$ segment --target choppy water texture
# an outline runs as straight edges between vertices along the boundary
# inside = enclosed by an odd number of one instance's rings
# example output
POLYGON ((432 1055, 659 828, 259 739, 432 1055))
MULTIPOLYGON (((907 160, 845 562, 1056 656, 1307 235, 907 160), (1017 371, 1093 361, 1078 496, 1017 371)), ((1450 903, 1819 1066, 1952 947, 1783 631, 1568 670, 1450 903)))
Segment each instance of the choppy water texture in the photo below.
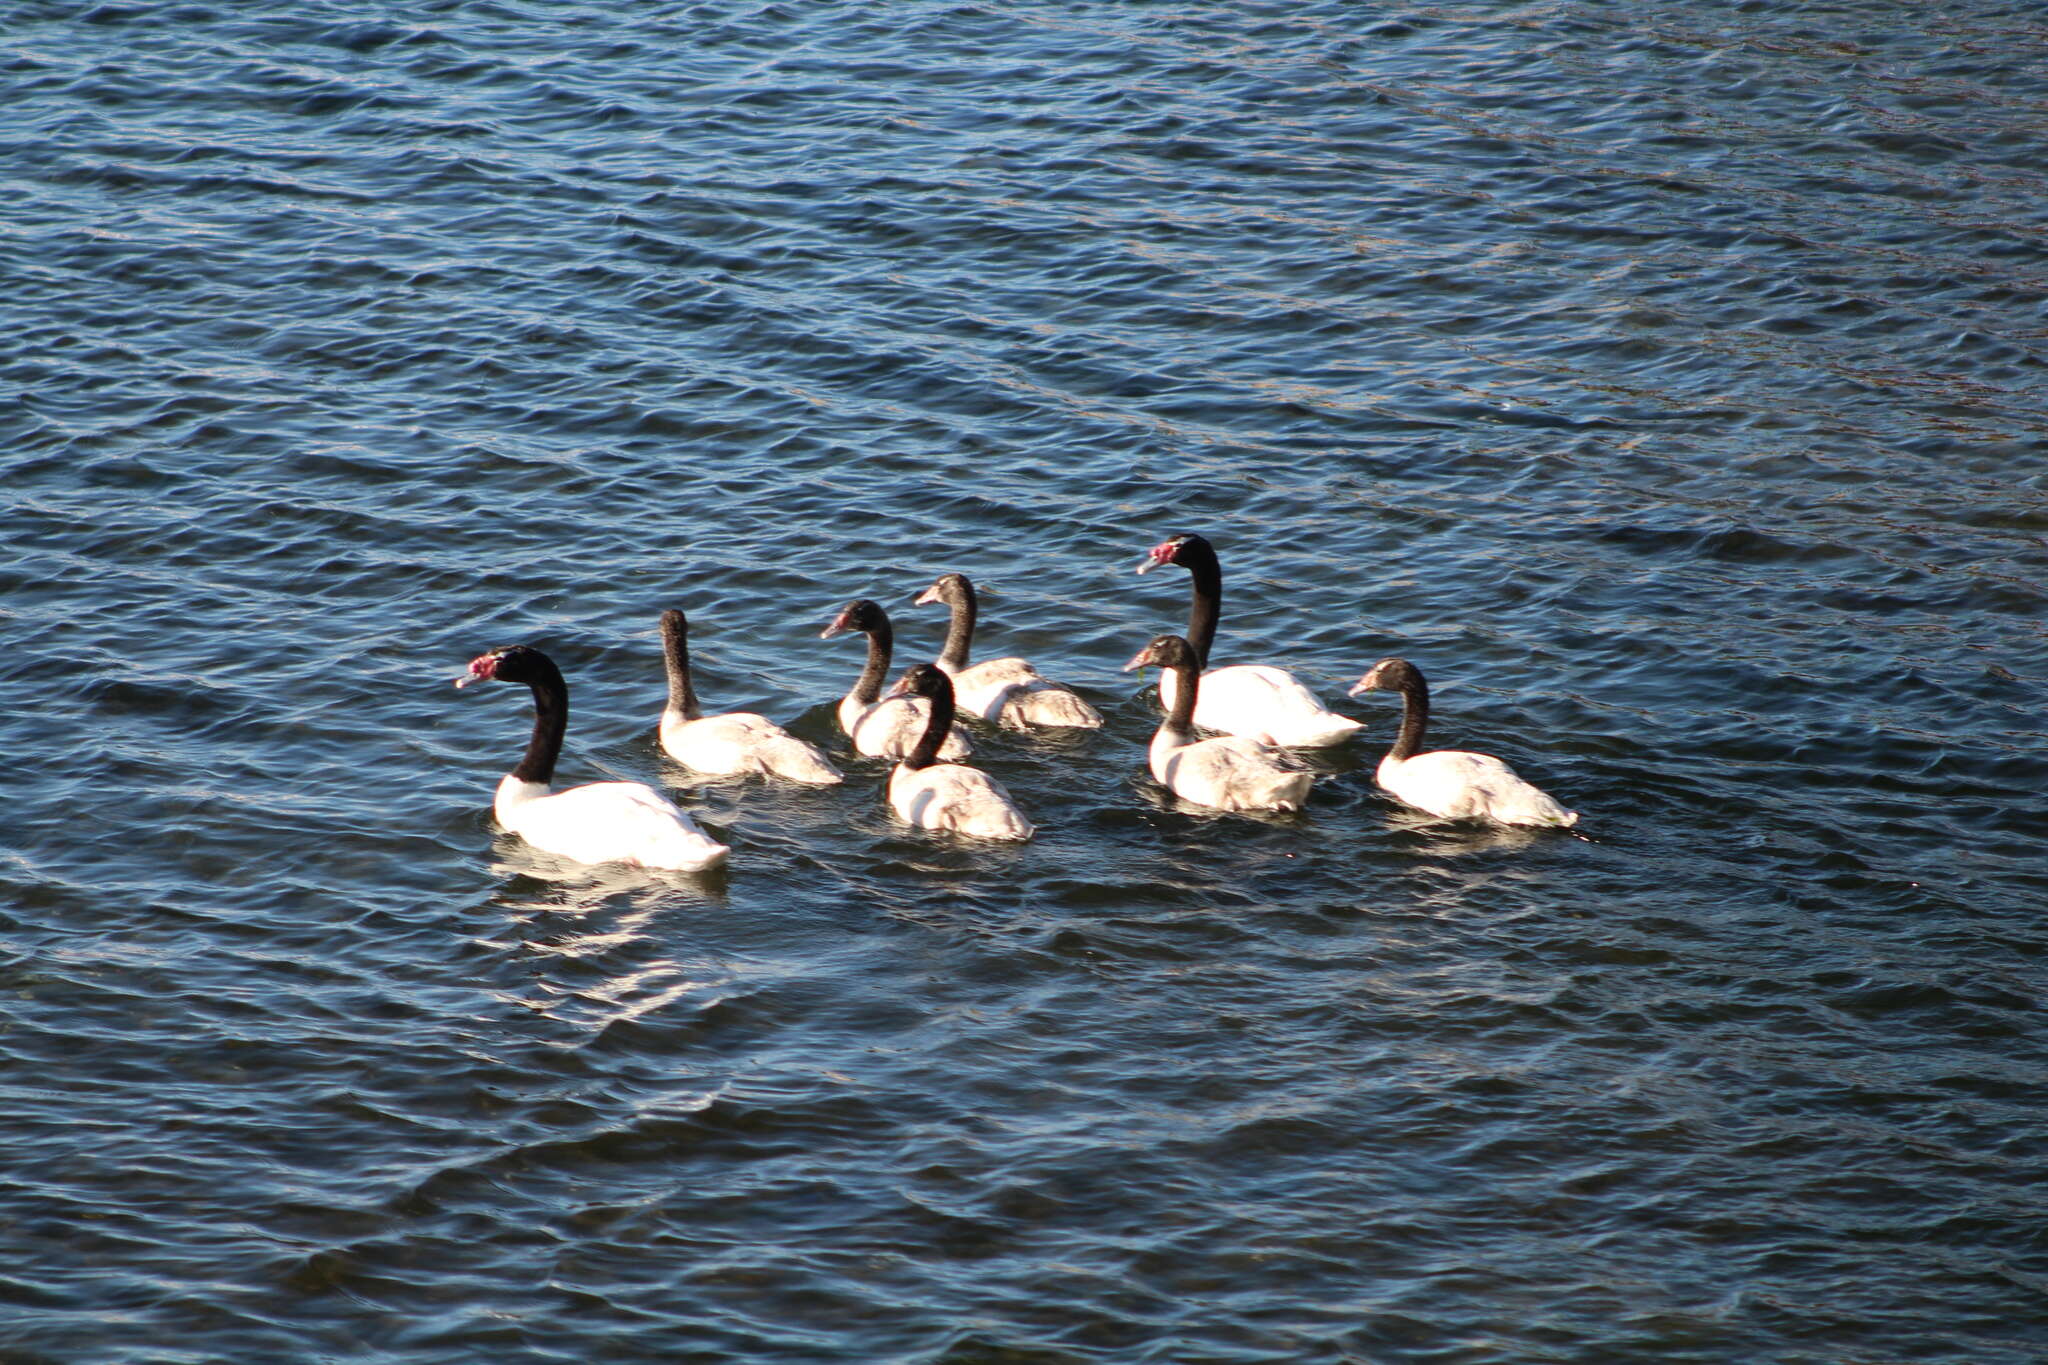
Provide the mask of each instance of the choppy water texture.
POLYGON ((2023 1362, 2048 1351, 2043 1205, 2048 786, 2041 715, 2048 410, 2048 21, 2030 4, 1268 4, 16 3, 0 28, 5 842, 0 915, 0 1353, 7 1361, 1882 1362, 2023 1362), (1057 740, 985 735, 983 757, 1042 827, 1021 850, 922 838, 887 815, 873 762, 831 792, 692 779, 657 753, 657 612, 688 607, 707 700, 768 711, 822 741, 860 648, 817 632, 854 595, 891 605, 905 658, 935 649, 940 618, 909 599, 943 569, 985 585, 985 652, 1023 652, 1106 709, 1105 731, 1057 740), (1131 574, 1147 545, 1192 528, 1219 543, 1228 586, 1218 660, 1287 662, 1330 697, 1382 655, 1412 656, 1435 682, 1442 743, 1496 751, 1585 814, 1584 839, 1437 826, 1402 815, 1371 782, 1396 706, 1372 694, 1299 818, 1212 818, 1165 799, 1141 768, 1153 702, 1118 665, 1185 614, 1185 573, 1131 574), (524 639, 554 653, 575 689, 565 776, 659 781, 733 845, 730 872, 706 880, 553 864, 494 832, 487 801, 529 724, 521 693, 445 686, 474 653, 524 639))

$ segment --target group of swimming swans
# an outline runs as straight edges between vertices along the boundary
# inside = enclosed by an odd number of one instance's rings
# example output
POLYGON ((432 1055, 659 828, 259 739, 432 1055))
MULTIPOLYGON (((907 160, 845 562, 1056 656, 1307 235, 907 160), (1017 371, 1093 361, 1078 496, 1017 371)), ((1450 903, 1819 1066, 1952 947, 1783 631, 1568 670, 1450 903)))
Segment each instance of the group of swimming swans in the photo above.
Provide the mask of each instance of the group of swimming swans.
MULTIPOLYGON (((948 572, 914 600, 950 608, 947 642, 936 661, 912 665, 884 695, 894 638, 888 614, 874 600, 857 599, 840 611, 821 635, 859 632, 868 640, 865 667, 837 708, 837 720, 858 753, 898 760, 887 783, 890 806, 910 825, 985 839, 1027 840, 1035 829, 997 779, 966 763, 974 744, 955 719, 961 713, 1004 727, 1100 728, 1102 716, 1073 689, 1047 679, 1021 658, 968 661, 979 602, 966 576, 948 572)), ((1164 717, 1149 746, 1149 768, 1159 782, 1184 800, 1226 811, 1299 810, 1313 779, 1285 750, 1338 744, 1362 724, 1328 709, 1286 670, 1268 665, 1236 665, 1204 671, 1218 623, 1222 576, 1215 550, 1203 536, 1183 533, 1153 547, 1137 572, 1173 563, 1191 571, 1192 603, 1186 636, 1156 636, 1122 670, 1158 666, 1164 717)), ((486 680, 527 684, 535 700, 535 727, 522 761, 500 781, 493 806, 499 824, 541 850, 584 863, 625 862, 654 868, 701 870, 722 863, 729 852, 668 798, 641 782, 608 782, 551 790, 567 722, 568 687, 555 663, 531 645, 514 645, 478 656, 455 686, 486 680)), ((1569 826, 1579 819, 1495 757, 1462 751, 1421 752, 1429 709, 1422 672, 1403 658, 1380 661, 1348 691, 1395 690, 1403 697, 1403 719, 1395 742, 1376 770, 1379 785, 1408 805, 1445 819, 1482 819, 1510 825, 1569 826)), ((670 609, 661 618, 669 696, 660 721, 661 746, 676 762, 713 775, 756 774, 809 784, 839 784, 843 775, 818 748, 761 715, 739 712, 704 715, 691 680, 685 615, 670 609)))

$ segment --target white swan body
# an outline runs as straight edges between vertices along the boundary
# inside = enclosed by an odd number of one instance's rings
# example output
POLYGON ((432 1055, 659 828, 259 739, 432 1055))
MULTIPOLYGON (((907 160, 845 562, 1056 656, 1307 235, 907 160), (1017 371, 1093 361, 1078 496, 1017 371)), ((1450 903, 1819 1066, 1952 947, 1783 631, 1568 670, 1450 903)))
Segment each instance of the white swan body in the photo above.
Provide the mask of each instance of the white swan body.
POLYGON ((1036 831, 1001 784, 980 769, 945 762, 914 770, 900 763, 892 770, 888 791, 891 806, 904 821, 920 828, 996 840, 1029 840, 1036 831))
POLYGON ((567 725, 569 691, 557 667, 541 651, 521 645, 497 649, 473 660, 457 687, 485 679, 528 684, 535 703, 535 723, 528 747, 518 766, 498 783, 493 810, 500 824, 537 848, 583 863, 623 862, 653 868, 700 870, 724 862, 730 850, 702 831, 689 815, 645 783, 605 782, 552 791, 552 780, 567 725))
POLYGON ((1380 661, 1349 690, 1352 696, 1368 690, 1396 690, 1403 695, 1403 721, 1394 745, 1376 769, 1378 785, 1406 804, 1444 819, 1483 819, 1506 825, 1567 827, 1576 823, 1580 816, 1516 774, 1503 760, 1490 755, 1452 750, 1420 752, 1429 714, 1428 686, 1418 668, 1404 659, 1392 658, 1380 661))
POLYGON ((690 816, 648 785, 630 782, 593 783, 552 792, 546 784, 529 783, 509 773, 500 781, 493 808, 499 824, 536 848, 583 863, 621 862, 653 868, 693 871, 713 866, 727 859, 729 849, 706 835, 690 816))
POLYGON ((1149 767, 1158 781, 1183 799, 1225 811, 1268 810, 1299 811, 1314 778, 1311 773, 1286 767, 1278 750, 1254 740, 1229 735, 1197 740, 1185 733, 1172 734, 1163 725, 1150 744, 1149 767))
MULTIPOLYGON (((920 696, 880 696, 880 686, 889 664, 893 643, 893 629, 884 609, 870 599, 857 599, 841 611, 822 633, 823 639, 851 629, 867 635, 867 657, 863 671, 836 708, 839 724, 860 754, 898 759, 907 757, 923 735, 931 712, 929 700, 920 696)), ((938 757, 956 761, 970 756, 974 748, 967 734, 956 725, 949 728, 938 757)))
MULTIPOLYGON (((929 704, 921 698, 893 697, 866 704, 850 694, 839 703, 838 721, 860 754, 901 760, 908 755, 924 732, 929 714, 929 704)), ((946 761, 960 761, 972 755, 972 741, 958 725, 951 726, 938 754, 946 761)))
MULTIPOLYGON (((1193 725, 1270 744, 1292 747, 1326 747, 1340 743, 1361 727, 1360 722, 1330 710, 1288 671, 1271 665, 1233 665, 1203 673, 1193 725)), ((1213 548, 1203 536, 1182 533, 1153 548, 1138 569, 1140 574, 1165 563, 1178 564, 1190 570, 1192 595, 1187 639, 1200 665, 1208 662, 1220 612, 1221 570, 1213 548)), ((1175 701, 1176 675, 1170 672, 1161 677, 1161 704, 1170 709, 1175 701)))
POLYGON ((1555 799, 1520 777, 1500 758, 1477 753, 1445 750, 1417 754, 1407 759, 1383 758, 1376 773, 1378 784, 1406 804, 1445 819, 1478 818, 1509 825, 1565 827, 1577 823, 1578 813, 1563 808, 1555 799))
MULTIPOLYGON (((1198 727, 1273 745, 1291 747, 1325 747, 1339 743, 1361 727, 1361 722, 1328 710, 1312 692, 1287 671, 1275 666, 1254 664, 1225 666, 1202 674, 1192 721, 1198 727)), ((1162 704, 1171 708, 1179 684, 1174 673, 1163 674, 1159 688, 1162 704)))
POLYGON ((675 712, 664 711, 659 735, 664 749, 675 760, 696 771, 716 775, 758 774, 818 785, 842 783, 843 775, 812 745, 759 714, 734 712, 687 720, 675 712))
POLYGON ((1293 764, 1281 750, 1254 739, 1231 735, 1197 740, 1191 721, 1208 686, 1208 678, 1198 676, 1194 648, 1178 636, 1160 636, 1126 666, 1125 672, 1153 663, 1164 668, 1161 691, 1165 692, 1165 677, 1178 679, 1172 704, 1148 747, 1149 768, 1156 779, 1179 797, 1225 811, 1269 810, 1290 811, 1301 809, 1314 777, 1293 764))
POLYGON ((942 736, 951 723, 953 700, 949 676, 932 664, 918 664, 908 670, 891 695, 912 696, 929 704, 925 731, 911 752, 892 770, 888 787, 889 802, 899 817, 916 827, 993 840, 1029 840, 1036 831, 1001 784, 980 769, 938 761, 942 736))
POLYGON ((670 609, 661 618, 669 697, 660 720, 660 741, 665 752, 676 761, 699 772, 717 775, 759 774, 819 785, 842 783, 843 776, 818 749, 759 714, 739 712, 703 716, 693 689, 687 646, 687 620, 681 611, 670 609))
POLYGON ((1007 657, 970 664, 968 660, 978 612, 978 597, 970 580, 963 574, 949 573, 942 576, 914 600, 916 604, 943 603, 951 610, 948 639, 936 663, 952 680, 957 708, 986 721, 1014 728, 1047 727, 1100 728, 1102 716, 1073 689, 1047 679, 1022 657, 1007 657))

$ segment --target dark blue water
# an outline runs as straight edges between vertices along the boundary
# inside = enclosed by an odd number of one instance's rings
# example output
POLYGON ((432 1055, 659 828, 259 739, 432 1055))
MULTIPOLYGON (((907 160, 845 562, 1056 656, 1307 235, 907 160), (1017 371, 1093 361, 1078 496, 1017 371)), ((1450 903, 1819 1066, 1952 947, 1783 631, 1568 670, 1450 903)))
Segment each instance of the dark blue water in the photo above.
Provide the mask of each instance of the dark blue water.
POLYGON ((2021 1362, 2048 1353, 2044 973, 2048 973, 2048 445, 2048 19, 2022 4, 1262 4, 16 3, 0 19, 0 672, 7 778, 0 847, 0 1357, 11 1362, 915 1361, 920 1362, 2021 1362), (936 649, 941 619, 909 599, 944 569, 984 586, 984 653, 1023 653, 1106 710, 1103 732, 1055 739, 986 732, 981 755, 1041 828, 1022 849, 918 836, 889 816, 873 760, 829 792, 695 778, 659 755, 657 613, 687 607, 707 702, 762 710, 843 751, 830 716, 860 648, 817 632, 849 597, 886 601, 906 660, 936 649), (1119 664, 1186 615, 1184 573, 1131 574, 1148 545, 1190 529, 1219 544, 1228 591, 1217 662, 1285 662, 1329 698, 1388 653, 1429 672, 1441 743, 1498 753, 1585 815, 1581 838, 1428 824, 1372 783, 1396 708, 1373 693, 1298 817, 1211 817, 1165 797, 1142 766, 1155 706, 1119 664), (701 879, 559 864, 494 833, 489 793, 525 741, 521 695, 445 685, 475 653, 524 639, 558 658, 575 696, 563 778, 659 782, 733 847, 729 872, 701 879))

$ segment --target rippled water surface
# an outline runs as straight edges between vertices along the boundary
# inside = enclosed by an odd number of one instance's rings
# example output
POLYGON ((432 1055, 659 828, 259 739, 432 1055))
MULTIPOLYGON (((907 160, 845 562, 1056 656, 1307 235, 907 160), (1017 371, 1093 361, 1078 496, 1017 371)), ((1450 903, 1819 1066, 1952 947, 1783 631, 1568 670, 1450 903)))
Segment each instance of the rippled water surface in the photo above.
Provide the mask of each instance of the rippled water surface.
POLYGON ((2048 900, 2043 531, 2048 531, 2048 19, 2022 4, 1224 4, 62 3, 15 0, 0 23, 0 342, 6 789, 0 867, 0 1356, 11 1362, 941 1361, 946 1362, 2022 1362, 2048 1352, 2042 996, 2048 900), (887 813, 875 760, 829 791, 695 778, 659 754, 657 613, 687 607, 707 701, 765 711, 844 752, 831 715, 861 650, 818 630, 852 596, 888 604, 904 659, 935 650, 942 621, 909 599, 944 569, 984 585, 984 652, 1024 653, 1105 709, 1104 731, 1057 739, 984 732, 981 757, 1041 826, 1021 849, 919 836, 887 813), (1586 814, 1581 834, 1496 832, 1405 815, 1372 782, 1398 710, 1383 693, 1337 704, 1368 722, 1293 818, 1211 817, 1166 797, 1142 767, 1155 703, 1123 661, 1186 617, 1185 573, 1132 574, 1147 546, 1189 529, 1218 543, 1227 579, 1218 661, 1284 661, 1331 699, 1380 656, 1406 654, 1431 676, 1442 743, 1494 751, 1586 814), (523 693, 446 686, 472 654, 524 639, 558 658, 575 693, 563 778, 656 781, 733 845, 729 871, 701 878, 557 863, 496 832, 488 802, 530 724, 523 693))

